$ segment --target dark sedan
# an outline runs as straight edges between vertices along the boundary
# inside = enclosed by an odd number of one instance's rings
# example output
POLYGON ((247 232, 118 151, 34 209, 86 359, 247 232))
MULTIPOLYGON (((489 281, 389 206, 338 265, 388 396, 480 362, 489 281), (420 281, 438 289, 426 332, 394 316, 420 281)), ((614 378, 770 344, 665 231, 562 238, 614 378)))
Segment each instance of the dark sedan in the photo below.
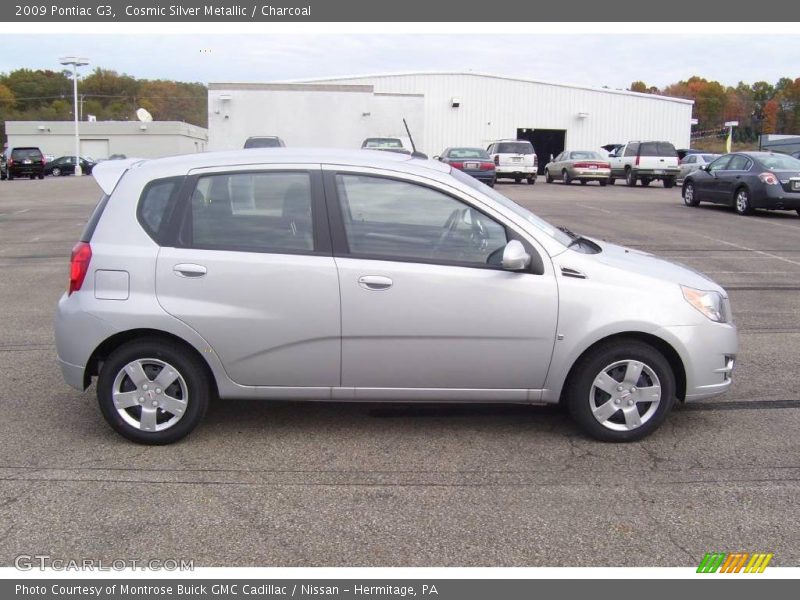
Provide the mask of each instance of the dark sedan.
POLYGON ((496 175, 495 164, 487 152, 481 148, 465 147, 447 148, 436 158, 440 161, 450 165, 452 167, 460 170, 491 187, 493 187, 496 181, 496 175))
POLYGON ((689 206, 696 206, 702 201, 712 202, 732 206, 741 215, 751 214, 754 209, 781 210, 796 210, 800 216, 800 160, 784 154, 764 152, 742 152, 724 155, 686 177, 683 184, 682 194, 685 204, 689 206))
MULTIPOLYGON (((75 172, 75 156, 62 156, 50 162, 45 165, 44 174, 56 176, 73 175, 75 172)), ((82 173, 86 175, 91 174, 92 170, 96 163, 81 157, 80 164, 82 173)))

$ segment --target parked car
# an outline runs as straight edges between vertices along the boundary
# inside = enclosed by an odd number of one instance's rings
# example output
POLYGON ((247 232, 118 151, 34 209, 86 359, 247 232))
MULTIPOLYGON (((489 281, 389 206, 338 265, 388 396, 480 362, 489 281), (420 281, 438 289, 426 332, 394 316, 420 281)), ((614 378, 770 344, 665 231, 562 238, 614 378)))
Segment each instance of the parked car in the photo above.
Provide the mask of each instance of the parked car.
POLYGON ((488 145, 487 151, 495 164, 497 178, 511 178, 518 184, 523 178, 530 184, 535 184, 538 171, 538 159, 532 144, 526 140, 501 140, 488 145))
POLYGON ((613 184, 617 178, 623 178, 628 186, 635 186, 638 180, 645 187, 655 180, 661 180, 666 188, 673 188, 679 173, 677 150, 670 142, 660 141, 632 141, 616 150, 609 158, 611 169, 611 175, 609 182, 613 184))
POLYGON ((591 151, 564 151, 547 164, 544 171, 546 183, 552 183, 556 178, 568 185, 577 179, 583 186, 590 181, 597 181, 602 187, 607 184, 610 173, 610 165, 607 159, 603 158, 599 152, 591 151))
MULTIPOLYGON (((62 156, 46 164, 44 171, 45 175, 61 176, 64 175, 73 175, 75 172, 75 156, 62 156)), ((82 173, 87 175, 91 174, 92 170, 96 163, 88 160, 84 157, 80 157, 80 164, 82 173)))
POLYGON ((689 206, 696 206, 703 201, 718 203, 734 207, 737 213, 744 215, 751 214, 755 209, 780 210, 796 210, 800 216, 800 160, 784 154, 767 152, 738 152, 724 155, 690 175, 683 181, 682 194, 685 204, 689 206))
POLYGON ((0 177, 10 180, 16 177, 28 177, 32 179, 36 178, 43 179, 44 175, 45 159, 40 149, 36 147, 16 147, 5 150, 5 160, 1 166, 3 170, 0 177))
POLYGON ((378 150, 392 152, 410 155, 413 152, 405 146, 402 139, 398 138, 384 137, 374 137, 370 138, 366 138, 362 143, 361 149, 378 150))
POLYGON ((800 159, 800 151, 797 151, 790 154, 794 158, 800 159))
POLYGON ((248 137, 244 145, 244 149, 259 148, 270 148, 285 147, 285 143, 280 137, 274 136, 256 136, 252 137, 248 137))
POLYGON ((127 155, 120 153, 114 153, 116 154, 111 154, 108 158, 108 160, 123 160, 127 159, 127 155))
POLYGON ((685 179, 685 177, 702 167, 710 163, 719 158, 720 154, 709 154, 694 153, 685 155, 680 161, 679 166, 679 172, 678 179, 685 179))
POLYGON ((690 149, 680 148, 676 150, 679 162, 683 160, 687 155, 696 154, 703 154, 704 152, 703 150, 695 149, 690 149))
POLYGON ((106 420, 120 434, 139 443, 164 444, 183 438, 200 422, 211 397, 394 401, 564 403, 587 434, 608 442, 640 439, 660 427, 677 398, 693 402, 728 390, 738 344, 726 291, 700 273, 642 252, 582 236, 550 224, 456 168, 399 154, 294 149, 265 154, 246 151, 197 154, 153 160, 107 161, 95 167, 94 177, 104 193, 72 253, 68 289, 59 300, 55 324, 57 357, 66 382, 83 391, 96 376, 99 406, 106 420))
POLYGON ((464 172, 491 187, 493 187, 496 181, 496 175, 495 164, 491 159, 488 153, 481 148, 459 147, 457 148, 446 148, 440 156, 434 158, 464 172))

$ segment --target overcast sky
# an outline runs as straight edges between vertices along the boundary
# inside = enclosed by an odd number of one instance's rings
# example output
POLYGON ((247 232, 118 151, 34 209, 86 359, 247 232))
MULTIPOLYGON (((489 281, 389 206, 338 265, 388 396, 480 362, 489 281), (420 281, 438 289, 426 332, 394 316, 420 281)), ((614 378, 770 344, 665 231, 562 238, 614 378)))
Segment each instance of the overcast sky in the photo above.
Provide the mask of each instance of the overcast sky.
POLYGON ((636 79, 660 87, 697 74, 727 84, 765 80, 773 84, 780 77, 800 78, 800 35, 689 35, 661 34, 639 35, 518 35, 430 34, 366 35, 249 34, 231 35, 37 35, 3 35, 3 47, 14 50, 0 53, 0 71, 7 72, 21 67, 59 69, 58 57, 69 53, 89 57, 93 66, 111 69, 141 78, 164 78, 184 81, 215 82, 255 82, 389 72, 429 70, 475 71, 594 86, 626 88, 636 79))

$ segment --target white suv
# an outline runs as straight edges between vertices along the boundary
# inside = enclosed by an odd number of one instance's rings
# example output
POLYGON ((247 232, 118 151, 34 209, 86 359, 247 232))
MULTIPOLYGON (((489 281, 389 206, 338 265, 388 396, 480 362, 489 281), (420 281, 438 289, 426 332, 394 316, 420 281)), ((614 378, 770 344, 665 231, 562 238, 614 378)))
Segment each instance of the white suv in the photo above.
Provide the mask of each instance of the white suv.
POLYGON ((496 166, 496 179, 507 178, 513 179, 518 183, 523 179, 527 180, 529 184, 535 184, 538 170, 538 160, 531 142, 524 140, 500 140, 488 145, 487 150, 496 166))

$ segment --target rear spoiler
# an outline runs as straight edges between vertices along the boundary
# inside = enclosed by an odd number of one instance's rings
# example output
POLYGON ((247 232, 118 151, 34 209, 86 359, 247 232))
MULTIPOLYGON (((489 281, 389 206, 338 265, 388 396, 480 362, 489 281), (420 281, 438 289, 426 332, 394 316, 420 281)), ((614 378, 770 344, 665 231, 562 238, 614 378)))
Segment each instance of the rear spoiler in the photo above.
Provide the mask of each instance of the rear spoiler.
POLYGON ((130 169, 143 162, 145 159, 135 158, 115 160, 105 160, 95 165, 92 170, 92 175, 98 184, 106 195, 111 195, 116 186, 126 172, 130 169))

